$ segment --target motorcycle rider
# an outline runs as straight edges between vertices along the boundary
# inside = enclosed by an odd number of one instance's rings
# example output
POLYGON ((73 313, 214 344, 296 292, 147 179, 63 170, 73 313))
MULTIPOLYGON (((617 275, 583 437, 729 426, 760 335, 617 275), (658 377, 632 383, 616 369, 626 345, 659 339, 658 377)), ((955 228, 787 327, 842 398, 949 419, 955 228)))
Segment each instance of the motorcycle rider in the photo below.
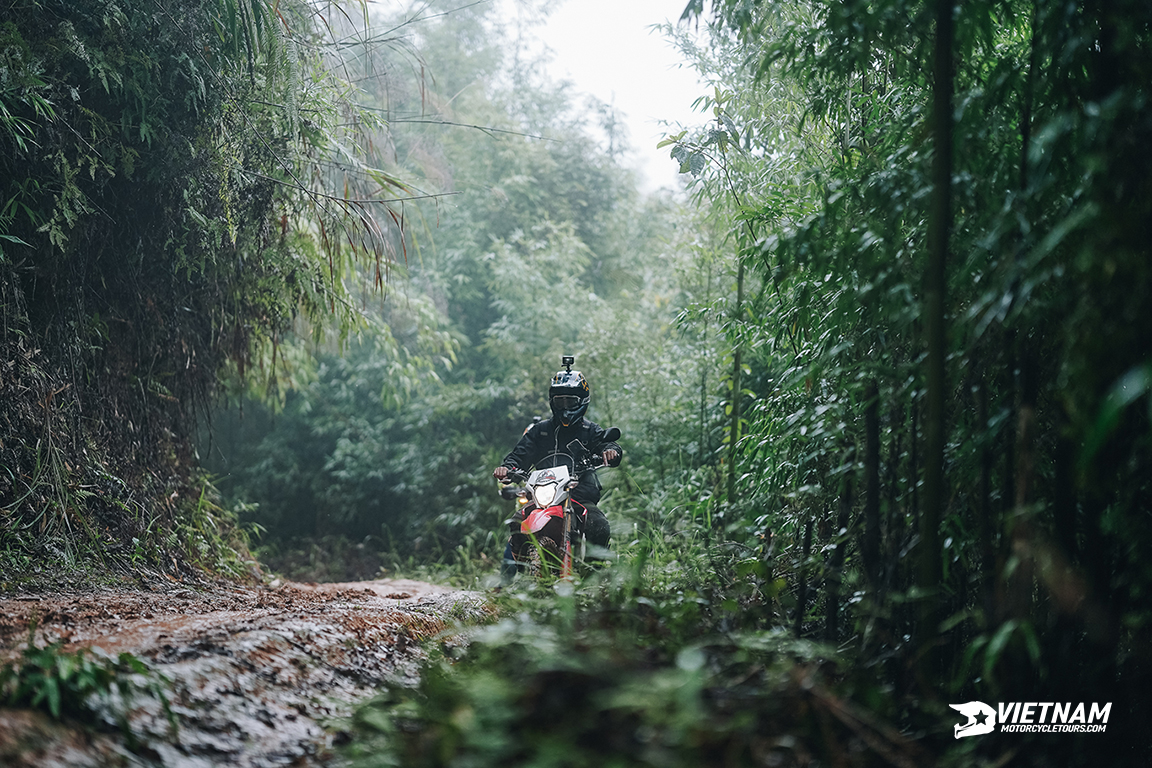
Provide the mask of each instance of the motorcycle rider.
MULTIPOLYGON (((584 417, 590 402, 590 387, 582 372, 570 370, 574 359, 565 355, 563 360, 566 370, 558 371, 552 379, 549 390, 549 401, 552 418, 536 422, 528 427, 516 445, 492 474, 498 480, 504 480, 509 471, 524 472, 541 462, 546 462, 537 469, 555 465, 545 461, 550 455, 565 452, 569 443, 578 439, 587 449, 600 451, 607 466, 618 466, 622 458, 622 451, 618 443, 605 441, 606 430, 584 417)), ((583 529, 586 540, 597 547, 607 547, 610 537, 610 526, 603 512, 596 506, 601 497, 601 488, 595 472, 584 472, 570 497, 587 511, 583 516, 583 529)), ((505 568, 513 566, 510 545, 505 550, 505 568)))

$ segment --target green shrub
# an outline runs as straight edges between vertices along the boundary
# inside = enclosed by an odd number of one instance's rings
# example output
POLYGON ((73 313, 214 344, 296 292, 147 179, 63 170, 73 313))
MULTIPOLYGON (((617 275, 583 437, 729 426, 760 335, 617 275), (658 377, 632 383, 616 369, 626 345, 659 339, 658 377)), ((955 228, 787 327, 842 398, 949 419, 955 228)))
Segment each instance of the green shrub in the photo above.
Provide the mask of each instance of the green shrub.
POLYGON ((832 648, 796 639, 780 628, 723 632, 730 613, 702 597, 690 585, 665 579, 659 593, 642 586, 643 564, 596 574, 582 583, 528 584, 498 595, 504 619, 474 632, 466 648, 433 652, 416 687, 393 685, 354 715, 348 755, 355 765, 490 766, 604 765, 608 766, 799 765, 816 758, 833 764, 876 765, 882 753, 912 760, 917 748, 850 701, 867 695, 873 712, 884 711, 887 697, 879 687, 846 678, 832 648))
POLYGON ((80 649, 74 652, 65 652, 60 642, 37 648, 30 633, 29 641, 19 660, 0 666, 0 701, 11 707, 25 707, 40 710, 58 720, 67 718, 92 724, 99 723, 104 712, 110 712, 126 735, 132 736, 127 720, 128 705, 137 694, 146 693, 159 699, 171 727, 175 730, 176 722, 162 687, 164 679, 154 674, 141 660, 126 652, 112 658, 97 650, 91 651, 80 649))

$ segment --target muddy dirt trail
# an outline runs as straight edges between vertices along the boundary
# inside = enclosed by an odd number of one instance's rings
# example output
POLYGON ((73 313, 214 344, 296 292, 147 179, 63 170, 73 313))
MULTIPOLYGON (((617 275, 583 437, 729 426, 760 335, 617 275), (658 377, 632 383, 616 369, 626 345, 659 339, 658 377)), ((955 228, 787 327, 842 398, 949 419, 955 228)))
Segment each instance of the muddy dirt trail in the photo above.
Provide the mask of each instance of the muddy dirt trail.
POLYGON ((333 748, 343 737, 339 722, 384 679, 414 679, 422 653, 420 641, 450 635, 453 627, 481 622, 491 613, 482 595, 404 579, 318 585, 274 582, 272 587, 228 584, 188 585, 156 581, 139 588, 86 590, 48 595, 0 596, 0 661, 14 660, 27 643, 29 626, 36 621, 36 645, 62 641, 66 650, 95 647, 111 655, 130 652, 168 680, 168 696, 178 727, 173 731, 158 699, 138 696, 132 700, 131 729, 143 743, 132 752, 110 718, 103 732, 54 722, 35 712, 0 708, 0 766, 305 766, 333 764, 333 748))

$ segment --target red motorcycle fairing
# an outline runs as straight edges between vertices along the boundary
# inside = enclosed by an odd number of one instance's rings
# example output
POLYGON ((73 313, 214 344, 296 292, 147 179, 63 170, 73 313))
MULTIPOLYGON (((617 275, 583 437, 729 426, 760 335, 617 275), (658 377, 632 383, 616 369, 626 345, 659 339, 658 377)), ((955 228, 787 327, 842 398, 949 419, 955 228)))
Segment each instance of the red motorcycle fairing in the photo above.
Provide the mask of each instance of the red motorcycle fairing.
POLYGON ((551 506, 543 509, 535 508, 529 511, 521 523, 520 529, 521 533, 537 533, 544 528, 551 518, 563 518, 564 511, 562 506, 551 506))
MULTIPOLYGON (((562 506, 556 505, 542 509, 534 508, 526 512, 525 516, 520 525, 520 532, 534 534, 542 530, 551 518, 563 518, 564 511, 562 506)), ((587 510, 578 502, 572 501, 572 505, 576 508, 574 511, 578 517, 583 518, 587 510)))

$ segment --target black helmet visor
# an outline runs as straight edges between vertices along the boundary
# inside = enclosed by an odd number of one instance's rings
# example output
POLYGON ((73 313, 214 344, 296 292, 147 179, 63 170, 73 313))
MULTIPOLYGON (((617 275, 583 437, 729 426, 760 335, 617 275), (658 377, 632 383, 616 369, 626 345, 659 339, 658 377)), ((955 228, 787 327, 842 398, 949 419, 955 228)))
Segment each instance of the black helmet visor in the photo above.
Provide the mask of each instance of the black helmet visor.
POLYGON ((557 407, 566 410, 572 410, 576 408, 580 405, 582 398, 575 395, 553 395, 551 399, 553 404, 557 407))

